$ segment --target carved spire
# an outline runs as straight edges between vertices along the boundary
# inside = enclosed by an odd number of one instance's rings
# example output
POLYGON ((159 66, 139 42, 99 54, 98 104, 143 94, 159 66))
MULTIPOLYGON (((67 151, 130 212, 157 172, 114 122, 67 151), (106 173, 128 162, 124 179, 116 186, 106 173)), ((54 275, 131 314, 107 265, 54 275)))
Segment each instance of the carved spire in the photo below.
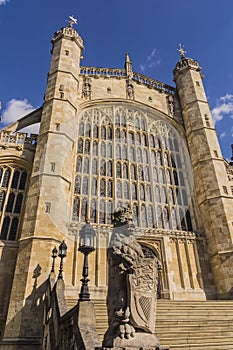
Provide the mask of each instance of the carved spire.
POLYGON ((126 76, 130 78, 132 77, 132 63, 130 57, 128 53, 126 53, 125 62, 125 64, 126 76))

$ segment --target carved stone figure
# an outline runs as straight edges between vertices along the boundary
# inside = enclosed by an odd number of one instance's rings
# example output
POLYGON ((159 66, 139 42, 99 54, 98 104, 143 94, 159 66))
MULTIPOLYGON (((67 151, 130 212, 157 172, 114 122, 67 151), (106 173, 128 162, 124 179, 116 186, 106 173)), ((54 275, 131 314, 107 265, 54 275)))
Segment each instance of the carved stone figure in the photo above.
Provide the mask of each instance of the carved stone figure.
MULTIPOLYGON (((154 255, 146 254, 146 247, 141 246, 136 240, 134 236, 133 214, 129 208, 120 208, 115 211, 113 221, 114 227, 108 251, 109 273, 108 307, 109 327, 105 335, 103 346, 108 347, 113 347, 114 343, 117 339, 121 341, 128 346, 133 338, 137 338, 140 332, 154 334, 156 305, 156 297, 158 281, 158 258, 154 255)), ((159 344, 157 339, 153 334, 153 338, 148 337, 150 345, 154 345, 154 349, 159 349, 159 344)), ((134 349, 139 349, 139 347, 131 347, 134 349)), ((144 343, 144 335, 142 340, 144 343)))
POLYGON ((83 82, 82 95, 82 97, 91 99, 91 87, 90 80, 89 78, 85 78, 83 82))
POLYGON ((133 85, 129 82, 127 82, 126 93, 127 98, 132 99, 134 99, 134 89, 133 85))

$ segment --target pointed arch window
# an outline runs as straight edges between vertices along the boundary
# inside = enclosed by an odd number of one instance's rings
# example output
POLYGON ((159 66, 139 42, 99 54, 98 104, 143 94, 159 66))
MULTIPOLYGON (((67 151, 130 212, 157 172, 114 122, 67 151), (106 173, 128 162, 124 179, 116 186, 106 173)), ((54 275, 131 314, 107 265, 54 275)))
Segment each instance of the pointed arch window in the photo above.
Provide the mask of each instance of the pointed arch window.
POLYGON ((137 184, 133 183, 132 182, 131 187, 132 200, 137 200, 137 194, 136 185, 137 184))
POLYGON ((5 191, 1 191, 0 194, 0 212, 2 212, 5 200, 5 191))
POLYGON ((107 129, 107 138, 108 140, 112 140, 112 127, 109 126, 107 129))
POLYGON ((3 187, 7 188, 8 186, 8 184, 10 179, 11 171, 9 169, 5 169, 5 170, 3 178, 2 187, 3 187))
POLYGON ((129 186, 128 182, 125 181, 123 185, 124 187, 124 199, 128 200, 130 198, 129 191, 129 186))
POLYGON ((152 205, 148 206, 148 225, 149 227, 153 227, 154 225, 153 210, 152 206, 150 206, 152 205))
POLYGON ((146 210, 145 205, 142 205, 141 208, 141 221, 142 227, 147 227, 147 223, 146 210))
POLYGON ((97 179, 96 178, 92 178, 91 193, 94 197, 95 196, 97 195, 97 179))
POLYGON ((21 175, 19 186, 19 190, 25 190, 26 182, 27 178, 27 174, 26 172, 22 172, 21 175))
MULTIPOLYGON (((182 149, 178 150, 180 148, 176 134, 167 124, 163 127, 161 119, 157 125, 152 123, 149 116, 147 121, 141 113, 121 107, 116 114, 114 108, 103 111, 99 108, 88 114, 93 116, 92 121, 87 117, 79 123, 79 137, 77 141, 78 152, 76 164, 76 176, 80 175, 80 180, 76 178, 74 189, 74 197, 80 197, 80 188, 89 204, 98 197, 96 221, 100 223, 99 209, 100 205, 100 200, 104 200, 105 210, 104 222, 108 223, 107 204, 111 198, 114 208, 118 202, 127 203, 133 208, 133 201, 137 201, 137 205, 140 211, 140 217, 139 224, 142 225, 141 212, 141 206, 146 204, 146 213, 147 227, 159 227, 159 217, 161 217, 163 229, 166 227, 166 212, 169 217, 167 221, 171 227, 175 230, 174 217, 176 213, 177 227, 181 227, 179 219, 179 212, 180 206, 188 208, 187 197, 189 183, 185 179, 185 173, 182 149), (157 207, 161 209, 161 216, 158 216, 157 207), (86 193, 84 188, 86 181, 88 185, 86 193), (115 119, 115 126, 110 123, 115 119), (150 204, 153 210, 150 215, 150 204), (109 120, 105 121, 108 113, 109 120), (152 201, 156 204, 153 208, 152 201), (103 120, 105 124, 101 124, 103 120)), ((19 186, 20 177, 16 174, 10 178, 13 190, 6 194, 8 199, 10 192, 15 192, 19 186)), ((189 221, 185 215, 184 221, 187 229, 189 221)), ((17 193, 13 205, 13 211, 16 204, 17 193)), ((6 174, 4 169, 2 177, 6 174)), ((4 194, 5 188, 1 190, 4 194)), ((88 211, 92 210, 88 206, 88 211)))
POLYGON ((135 180, 136 178, 135 171, 135 167, 136 166, 132 165, 130 167, 130 175, 132 180, 135 180))
POLYGON ((157 164, 156 157, 156 153, 157 152, 153 151, 152 150, 151 155, 152 164, 155 165, 157 164))
POLYGON ((80 156, 77 158, 76 165, 76 172, 77 172, 81 173, 82 167, 82 158, 80 156))
POLYGON ((84 163, 83 172, 86 174, 90 173, 89 172, 89 158, 87 157, 84 158, 84 163))
POLYGON ((139 216, 138 213, 138 208, 137 204, 133 204, 133 210, 134 220, 135 226, 139 226, 138 217, 139 216))
POLYGON ((78 144, 78 153, 83 153, 83 139, 79 139, 78 144))
POLYGON ((158 224, 158 228, 163 228, 162 212, 162 209, 159 205, 157 208, 157 216, 158 224))
POLYGON ((80 175, 77 175, 75 179, 75 183, 74 192, 76 194, 80 194, 81 192, 81 179, 80 175))
POLYGON ((100 182, 100 195, 101 197, 105 197, 106 188, 106 184, 104 179, 101 179, 100 182))
POLYGON ((84 124, 82 121, 79 126, 79 136, 84 136, 84 124))
POLYGON ((123 177, 124 179, 128 179, 128 165, 125 163, 123 163, 123 177))
POLYGON ((113 196, 112 189, 113 185, 112 187, 112 180, 109 180, 107 184, 107 197, 112 197, 113 196))
POLYGON ((122 177, 121 170, 121 164, 122 163, 118 162, 116 164, 116 176, 117 178, 121 178, 122 177))
POLYGON ((99 222, 103 224, 105 223, 105 204, 103 200, 101 200, 100 203, 99 218, 99 222))
POLYGON ((133 147, 130 147, 129 151, 129 155, 130 161, 134 162, 135 160, 135 152, 133 147))
POLYGON ((8 213, 12 213, 13 209, 14 202, 15 198, 15 194, 14 193, 10 193, 8 199, 7 205, 6 208, 6 212, 8 213))
POLYGON ((103 158, 100 163, 100 175, 105 176, 106 176, 106 162, 103 158))
POLYGON ((93 175, 97 175, 97 159, 94 158, 92 161, 92 173, 93 175))
POLYGON ((22 169, 16 169, 5 167, 0 167, 0 174, 1 172, 3 177, 0 192, 0 207, 1 215, 3 219, 1 229, 0 239, 5 240, 15 240, 16 238, 22 205, 23 204, 24 192, 26 186, 27 172, 22 169), (4 205, 6 197, 7 199, 8 197, 6 205, 4 205))
POLYGON ((96 141, 94 141, 93 144, 93 154, 94 156, 98 156, 98 145, 96 141))
POLYGON ((85 198, 82 199, 81 212, 81 221, 86 221, 87 215, 87 199, 85 198))
POLYGON ((78 197, 74 197, 73 204, 73 212, 72 219, 75 221, 77 221, 79 217, 80 205, 80 201, 78 197))
POLYGON ((137 148, 137 160, 140 164, 141 163, 143 162, 142 155, 142 150, 139 148, 137 148))
POLYGON ((146 166, 144 168, 144 179, 145 181, 149 181, 150 179, 149 172, 149 168, 150 167, 146 166))
POLYGON ((106 140, 106 130, 105 126, 102 126, 101 129, 101 138, 102 140, 106 140))
POLYGON ((171 211, 172 223, 172 227, 175 231, 178 227, 176 215, 175 209, 173 207, 171 211))
POLYGON ((170 228, 169 221, 169 214, 168 209, 166 206, 163 211, 164 215, 164 228, 168 229, 170 228))
POLYGON ((112 158, 112 144, 108 142, 106 146, 107 146, 107 156, 108 158, 112 158))
POLYGON ((88 179, 86 176, 83 178, 82 193, 83 195, 87 195, 88 193, 88 179))
POLYGON ((18 217, 14 217, 11 222, 11 225, 9 235, 9 240, 13 241, 14 239, 15 241, 18 225, 18 217))
POLYGON ((20 173, 17 169, 14 173, 11 185, 12 190, 13 189, 17 189, 19 180, 20 173))
POLYGON ((153 178, 154 182, 158 182, 158 173, 156 168, 154 166, 153 169, 153 178))
POLYGON ((2 240, 6 240, 8 235, 8 233, 10 222, 10 217, 8 216, 7 215, 4 219, 1 231, 0 238, 2 240))
POLYGON ((96 200, 92 200, 91 202, 90 209, 90 216, 91 222, 96 223, 97 221, 97 217, 96 204, 96 200))
POLYGON ((151 202, 152 201, 151 188, 148 184, 146 188, 147 197, 147 201, 151 202))
POLYGON ((93 138, 98 138, 98 126, 96 125, 94 125, 93 130, 93 138))
POLYGON ((103 141, 101 144, 101 155, 102 157, 106 157, 106 145, 103 141))
POLYGON ((107 166, 107 175, 108 177, 112 177, 112 161, 108 161, 107 166))

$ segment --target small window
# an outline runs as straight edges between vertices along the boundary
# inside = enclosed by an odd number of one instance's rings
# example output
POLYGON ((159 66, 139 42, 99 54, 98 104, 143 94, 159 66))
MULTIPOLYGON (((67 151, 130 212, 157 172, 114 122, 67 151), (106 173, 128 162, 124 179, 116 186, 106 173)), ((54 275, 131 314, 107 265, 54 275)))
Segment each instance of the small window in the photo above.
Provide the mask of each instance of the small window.
POLYGON ((69 56, 69 50, 65 50, 65 55, 68 56, 69 56))
POLYGON ((51 203, 47 202, 45 204, 45 212, 49 214, 51 209, 51 203))
POLYGON ((55 123, 55 125, 56 131, 60 131, 60 123, 55 123))
POLYGON ((217 159, 218 157, 218 153, 215 149, 213 152, 214 152, 214 155, 217 159))
POLYGON ((226 186, 223 186, 223 192, 226 194, 228 194, 228 191, 226 186))
POLYGON ((51 164, 50 162, 51 168, 51 172, 55 172, 55 168, 56 164, 53 162, 51 164))
POLYGON ((196 81, 196 86, 199 87, 200 87, 200 85, 199 81, 196 81))

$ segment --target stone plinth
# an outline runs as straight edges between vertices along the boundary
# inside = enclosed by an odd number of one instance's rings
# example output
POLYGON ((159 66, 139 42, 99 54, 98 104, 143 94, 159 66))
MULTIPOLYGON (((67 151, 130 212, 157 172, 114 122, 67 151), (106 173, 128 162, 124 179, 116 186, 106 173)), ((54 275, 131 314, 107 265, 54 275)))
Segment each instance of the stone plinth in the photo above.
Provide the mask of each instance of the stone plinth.
MULTIPOLYGON (((113 340, 112 349, 117 350, 160 350, 160 344, 158 339, 154 334, 144 333, 135 333, 134 337, 130 337, 130 339, 123 338, 117 337, 113 340)), ((104 348, 107 349, 111 349, 109 348, 104 348)))

